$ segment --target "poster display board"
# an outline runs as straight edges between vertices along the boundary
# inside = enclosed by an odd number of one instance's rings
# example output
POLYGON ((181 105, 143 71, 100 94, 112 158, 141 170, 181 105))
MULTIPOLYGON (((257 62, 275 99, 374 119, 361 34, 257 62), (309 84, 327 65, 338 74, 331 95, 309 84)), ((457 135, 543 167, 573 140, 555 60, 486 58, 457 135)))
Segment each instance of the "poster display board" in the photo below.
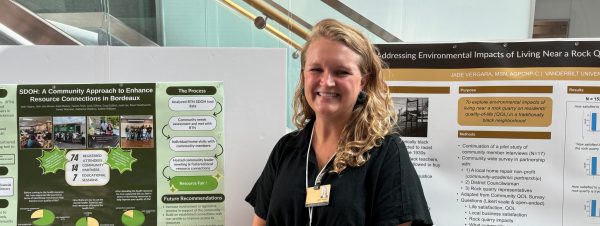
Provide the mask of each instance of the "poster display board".
POLYGON ((598 168, 600 153, 600 124, 600 41, 546 41, 541 42, 421 44, 380 45, 380 56, 391 66, 385 72, 398 113, 398 127, 422 182, 435 224, 442 225, 540 225, 557 226, 568 225, 591 226, 600 224, 600 178, 598 168))
MULTIPOLYGON (((218 116, 228 119, 223 124, 223 146, 225 150, 218 158, 226 158, 227 163, 223 165, 226 174, 220 183, 228 185, 225 191, 225 225, 246 225, 252 218, 253 210, 244 200, 262 171, 264 164, 274 145, 286 131, 286 95, 274 95, 286 92, 286 66, 287 53, 285 49, 265 48, 234 48, 158 47, 70 46, 0 46, 0 84, 65 84, 72 83, 83 84, 158 83, 165 82, 192 83, 196 81, 221 81, 226 89, 226 106, 218 116)), ((158 183, 167 183, 162 173, 170 159, 157 163, 155 174, 158 183)), ((14 209, 16 199, 5 208, 2 199, 10 199, 4 195, 0 200, 0 213, 14 209)), ((185 172, 177 172, 168 167, 165 171, 166 177, 185 176, 185 172)), ((166 122, 157 122, 153 133, 155 137, 162 136, 162 127, 166 122)), ((1 147, 8 144, 4 143, 0 145, 0 157, 16 152, 9 146, 7 150, 1 147)), ((165 129, 165 134, 172 137, 181 136, 178 131, 165 129)), ((16 121, 6 125, 0 118, 0 127, 16 128, 16 121)), ((0 137, 0 142, 16 140, 16 137, 6 139, 3 133, 0 137)), ((14 165, 8 165, 10 172, 15 173, 14 165)), ((162 145, 157 137, 157 147, 170 147, 162 145)), ((15 93, 10 92, 11 98, 16 98, 15 93)), ((17 216, 15 211, 7 216, 17 216)), ((179 111, 183 115, 191 112, 179 111)), ((166 110, 167 105, 163 105, 162 109, 166 110)), ((159 107, 155 113, 160 114, 159 107)), ((137 163, 133 163, 134 171, 137 163)), ((157 196, 157 201, 163 197, 157 196)), ((135 179, 128 182, 135 183, 135 179)))
POLYGON ((74 84, 0 85, 0 225, 124 225, 128 226, 149 225, 224 225, 224 169, 223 84, 219 82, 166 82, 160 83, 74 84))

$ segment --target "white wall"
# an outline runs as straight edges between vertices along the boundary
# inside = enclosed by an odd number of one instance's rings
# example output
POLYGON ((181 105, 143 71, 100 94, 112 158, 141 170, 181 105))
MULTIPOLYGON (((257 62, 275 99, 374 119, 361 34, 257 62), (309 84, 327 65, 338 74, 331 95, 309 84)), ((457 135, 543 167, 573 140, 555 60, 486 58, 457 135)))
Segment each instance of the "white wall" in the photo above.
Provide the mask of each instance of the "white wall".
POLYGON ((600 23, 600 14, 597 12, 600 11, 600 1, 596 0, 536 0, 535 15, 535 19, 560 20, 569 20, 569 31, 568 38, 585 38, 600 37, 600 26, 597 25, 600 23))
POLYGON ((535 11, 534 18, 542 20, 565 20, 570 18, 571 8, 571 0, 536 0, 535 11))
POLYGON ((569 32, 569 37, 574 38, 600 37, 600 26, 598 26, 600 22, 600 13, 598 13, 600 10, 600 1, 596 0, 572 0, 571 11, 571 18, 569 32))
POLYGON ((444 41, 465 41, 527 39, 531 37, 530 32, 532 25, 532 13, 535 0, 403 0, 380 0, 374 1, 352 0, 343 0, 344 3, 404 41, 409 42, 444 41))

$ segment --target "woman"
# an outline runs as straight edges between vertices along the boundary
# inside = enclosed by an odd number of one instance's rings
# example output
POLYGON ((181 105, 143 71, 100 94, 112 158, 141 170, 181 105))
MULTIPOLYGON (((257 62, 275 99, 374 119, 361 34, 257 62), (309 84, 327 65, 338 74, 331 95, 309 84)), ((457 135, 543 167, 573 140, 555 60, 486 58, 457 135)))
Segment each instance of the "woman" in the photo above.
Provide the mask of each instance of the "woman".
POLYGON ((396 115, 388 88, 381 74, 382 64, 373 45, 357 30, 332 19, 326 19, 315 25, 311 35, 301 53, 301 79, 294 98, 294 121, 299 130, 284 136, 276 145, 263 172, 246 199, 254 208, 253 225, 303 226, 308 225, 432 225, 427 205, 417 176, 404 145, 398 136, 392 131, 396 121, 396 115))

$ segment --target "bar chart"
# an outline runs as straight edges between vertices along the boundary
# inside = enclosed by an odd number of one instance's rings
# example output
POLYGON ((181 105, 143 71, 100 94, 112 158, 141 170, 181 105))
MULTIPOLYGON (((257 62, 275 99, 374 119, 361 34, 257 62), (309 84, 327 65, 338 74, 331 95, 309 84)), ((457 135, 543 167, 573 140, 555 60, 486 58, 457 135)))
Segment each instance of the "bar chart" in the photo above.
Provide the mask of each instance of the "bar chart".
POLYGON ((594 112, 591 112, 590 115, 590 121, 589 130, 594 132, 597 131, 598 131, 598 113, 594 112))
POLYGON ((592 157, 590 163, 591 167, 590 171, 590 175, 595 176, 599 175, 597 173, 597 157, 592 157))
POLYGON ((592 217, 596 217, 600 218, 600 214, 599 207, 597 199, 593 199, 588 202, 588 205, 586 205, 586 209, 589 211, 588 216, 592 217))
POLYGON ((598 157, 594 156, 595 157, 591 157, 586 160, 586 163, 584 163, 584 167, 587 173, 586 174, 590 176, 599 176, 598 173, 598 157))
POLYGON ((598 127, 597 122, 598 124, 597 115, 599 113, 593 112, 591 113, 590 114, 590 122, 591 120, 590 125, 590 131, 594 131, 594 132, 598 130, 598 127))
POLYGON ((599 115, 600 117, 600 112, 590 111, 585 111, 583 114, 583 139, 599 139, 600 137, 600 120, 599 115))

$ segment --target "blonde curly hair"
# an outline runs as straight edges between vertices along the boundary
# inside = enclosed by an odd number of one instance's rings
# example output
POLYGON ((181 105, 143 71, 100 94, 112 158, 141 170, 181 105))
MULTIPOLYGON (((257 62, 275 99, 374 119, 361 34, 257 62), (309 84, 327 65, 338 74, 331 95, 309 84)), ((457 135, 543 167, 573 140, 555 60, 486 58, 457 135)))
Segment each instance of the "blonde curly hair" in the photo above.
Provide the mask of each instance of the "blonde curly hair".
POLYGON ((392 133, 397 117, 389 91, 388 87, 384 80, 382 72, 384 64, 378 56, 378 51, 362 33, 355 29, 334 19, 326 19, 321 21, 314 26, 310 35, 301 52, 301 65, 300 80, 296 88, 293 105, 294 109, 293 121, 299 130, 304 129, 309 122, 315 119, 315 114, 303 94, 304 81, 303 72, 305 66, 306 52, 310 45, 316 40, 322 38, 340 42, 347 46, 360 56, 359 68, 366 82, 363 90, 368 96, 365 103, 356 105, 349 121, 343 129, 337 148, 332 171, 339 174, 348 167, 357 167, 365 164, 368 159, 367 151, 375 147, 379 146, 385 135, 392 133))

